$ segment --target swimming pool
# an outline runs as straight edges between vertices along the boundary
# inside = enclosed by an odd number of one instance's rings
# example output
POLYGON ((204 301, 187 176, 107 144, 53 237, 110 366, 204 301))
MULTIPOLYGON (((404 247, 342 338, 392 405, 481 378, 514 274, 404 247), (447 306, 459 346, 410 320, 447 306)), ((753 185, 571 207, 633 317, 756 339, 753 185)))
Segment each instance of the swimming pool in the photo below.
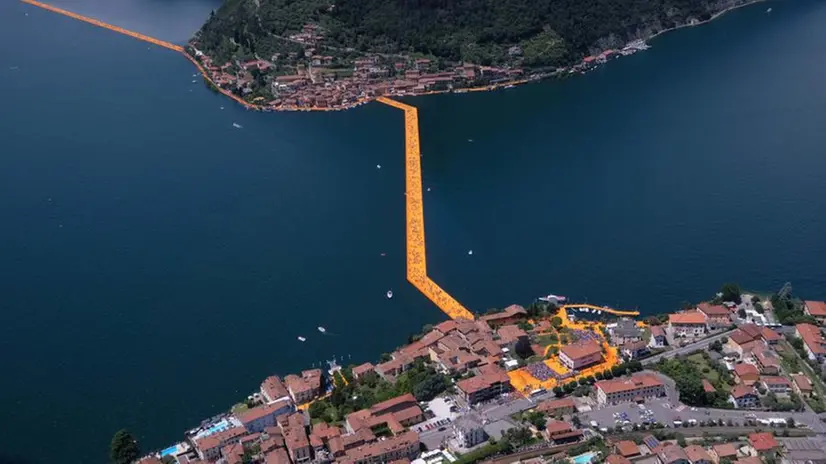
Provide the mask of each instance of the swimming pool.
POLYGON ((178 448, 178 445, 173 445, 161 451, 160 455, 163 457, 169 455, 170 455, 176 452, 178 448))
POLYGON ((574 464, 590 464, 592 460, 596 457, 597 453, 595 452, 589 452, 577 456, 572 459, 574 464))

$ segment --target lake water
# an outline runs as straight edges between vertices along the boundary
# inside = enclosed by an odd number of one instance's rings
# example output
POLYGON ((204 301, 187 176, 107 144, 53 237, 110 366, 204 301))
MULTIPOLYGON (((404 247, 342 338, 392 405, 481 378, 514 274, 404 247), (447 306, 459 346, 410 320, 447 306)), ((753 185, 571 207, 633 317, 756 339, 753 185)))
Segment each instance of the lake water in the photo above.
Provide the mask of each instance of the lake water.
MULTIPOLYGON (((0 351, 0 463, 105 462, 110 436, 122 426, 134 431, 147 451, 180 440, 185 429, 241 400, 269 374, 296 371, 334 355, 360 363, 400 344, 419 326, 445 317, 405 282, 402 115, 377 103, 343 113, 267 114, 248 112, 207 89, 186 60, 174 53, 15 2, 0 3, 0 39, 5 45, 0 66, 0 219, 0 351)), ((663 36, 649 52, 620 60, 585 76, 489 94, 451 95, 410 99, 420 110, 430 276, 471 309, 481 311, 553 292, 648 313, 674 310, 683 301, 709 297, 724 281, 738 281, 746 288, 773 289, 790 279, 801 296, 826 299, 826 131, 826 6, 822 1, 802 0, 746 8, 709 25, 663 36)), ((113 4, 64 0, 56 4, 181 44, 215 6, 213 2, 125 2, 113 4)))

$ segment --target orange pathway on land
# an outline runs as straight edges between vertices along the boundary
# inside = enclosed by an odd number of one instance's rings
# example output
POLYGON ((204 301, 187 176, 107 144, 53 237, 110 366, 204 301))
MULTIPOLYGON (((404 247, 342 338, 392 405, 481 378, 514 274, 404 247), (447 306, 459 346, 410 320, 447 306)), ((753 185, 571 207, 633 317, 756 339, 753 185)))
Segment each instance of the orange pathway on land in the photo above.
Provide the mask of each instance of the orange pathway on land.
POLYGON ((422 184, 419 137, 418 117, 417 108, 385 97, 378 97, 377 101, 404 111, 405 121, 405 164, 406 226, 407 270, 407 280, 426 296, 444 312, 453 319, 459 318, 474 319, 474 315, 428 277, 426 267, 426 254, 423 209, 422 184))

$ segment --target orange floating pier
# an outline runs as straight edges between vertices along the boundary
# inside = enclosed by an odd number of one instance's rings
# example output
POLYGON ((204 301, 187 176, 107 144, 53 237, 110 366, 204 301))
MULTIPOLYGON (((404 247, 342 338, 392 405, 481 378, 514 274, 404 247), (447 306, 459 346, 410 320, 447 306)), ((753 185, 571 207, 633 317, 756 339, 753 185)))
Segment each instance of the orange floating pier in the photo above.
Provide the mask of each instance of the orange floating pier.
POLYGON ((378 97, 377 101, 404 111, 405 125, 406 232, 407 264, 407 280, 412 284, 450 317, 454 319, 461 318, 472 320, 474 315, 427 276, 421 169, 419 132, 417 108, 385 97, 378 97))
POLYGON ((183 47, 164 41, 116 26, 88 17, 81 15, 59 8, 34 0, 20 0, 23 2, 35 6, 85 22, 90 24, 117 32, 140 40, 182 53, 184 53, 183 47))

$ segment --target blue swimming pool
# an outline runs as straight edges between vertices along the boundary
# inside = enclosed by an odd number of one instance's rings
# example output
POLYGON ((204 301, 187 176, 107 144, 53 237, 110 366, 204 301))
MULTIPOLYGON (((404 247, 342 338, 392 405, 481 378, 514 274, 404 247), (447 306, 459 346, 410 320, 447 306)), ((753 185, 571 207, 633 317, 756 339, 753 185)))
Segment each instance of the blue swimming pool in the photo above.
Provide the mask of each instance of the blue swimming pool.
POLYGON ((595 452, 589 452, 577 456, 572 459, 574 464, 590 464, 592 460, 596 457, 597 453, 595 452))
POLYGON ((161 451, 160 455, 162 457, 173 454, 177 451, 177 445, 173 445, 161 451))

